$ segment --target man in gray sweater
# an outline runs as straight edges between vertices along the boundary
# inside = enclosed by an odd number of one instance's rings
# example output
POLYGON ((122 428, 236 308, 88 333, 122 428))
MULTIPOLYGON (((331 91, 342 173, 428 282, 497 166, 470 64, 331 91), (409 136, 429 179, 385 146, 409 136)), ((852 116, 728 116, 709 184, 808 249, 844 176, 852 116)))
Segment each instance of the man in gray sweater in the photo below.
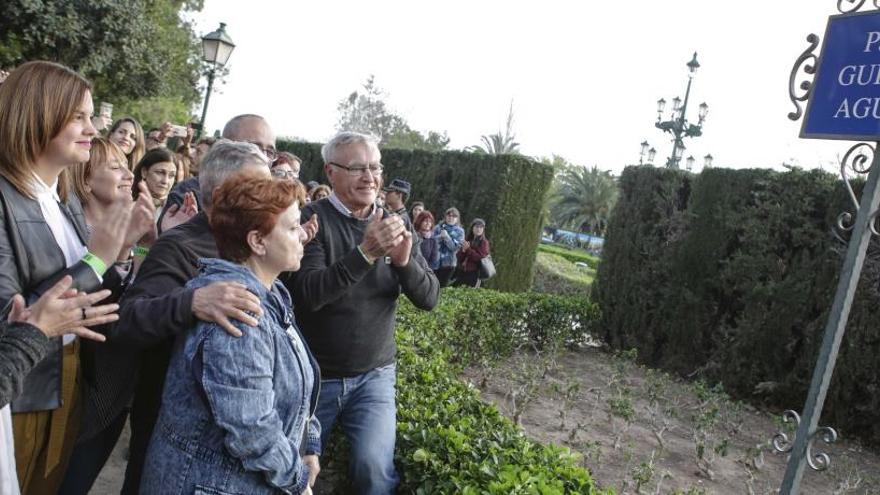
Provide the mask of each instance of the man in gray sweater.
POLYGON ((322 381, 316 414, 322 426, 322 449, 326 444, 333 426, 338 420, 351 444, 350 478, 356 494, 393 494, 398 478, 393 462, 396 430, 395 382, 396 378, 394 328, 398 297, 403 292, 418 309, 431 310, 436 305, 439 294, 439 283, 418 249, 413 249, 413 236, 399 215, 387 213, 375 204, 382 180, 381 154, 374 138, 359 133, 343 132, 331 139, 322 149, 325 173, 334 190, 330 197, 309 204, 302 212, 303 219, 317 213, 319 228, 316 238, 306 246, 300 270, 291 275, 287 283, 294 296, 294 309, 304 335, 322 370, 322 381))

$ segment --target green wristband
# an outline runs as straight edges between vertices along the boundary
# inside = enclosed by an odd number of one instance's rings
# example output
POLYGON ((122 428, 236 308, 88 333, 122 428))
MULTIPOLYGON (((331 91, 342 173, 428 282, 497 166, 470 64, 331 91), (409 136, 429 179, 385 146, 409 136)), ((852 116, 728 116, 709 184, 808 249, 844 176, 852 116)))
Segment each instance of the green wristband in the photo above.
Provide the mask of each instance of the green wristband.
POLYGON ((107 266, 105 262, 101 259, 90 252, 86 252, 82 259, 82 261, 91 267, 98 275, 102 276, 107 270, 107 266))
POLYGON ((141 246, 135 246, 133 249, 133 255, 139 257, 146 257, 149 252, 149 248, 141 246))

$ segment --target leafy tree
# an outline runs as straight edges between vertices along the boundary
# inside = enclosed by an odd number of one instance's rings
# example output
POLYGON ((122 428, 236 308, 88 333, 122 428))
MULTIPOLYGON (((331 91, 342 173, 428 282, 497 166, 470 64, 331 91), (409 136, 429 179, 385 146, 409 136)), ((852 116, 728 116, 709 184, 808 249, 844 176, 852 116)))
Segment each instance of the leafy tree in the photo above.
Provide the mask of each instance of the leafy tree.
POLYGON ((551 217, 558 225, 570 227, 580 231, 602 234, 607 224, 611 210, 615 204, 618 192, 616 181, 609 171, 601 171, 595 166, 591 168, 573 166, 565 169, 559 178, 558 188, 551 200, 551 217))
POLYGON ((117 116, 137 109, 145 112, 135 116, 141 119, 157 110, 170 111, 171 115, 147 123, 156 123, 172 116, 188 115, 190 110, 200 99, 199 80, 203 69, 198 38, 190 25, 181 18, 181 11, 196 11, 202 9, 202 0, 154 0, 147 2, 136 0, 9 0, 4 2, 2 26, 0 30, 0 67, 13 67, 29 60, 52 60, 66 65, 80 72, 94 82, 96 99, 115 103, 117 116))
POLYGON ((375 77, 371 74, 365 82, 361 91, 354 91, 346 98, 340 101, 337 107, 339 115, 336 126, 339 131, 346 130, 372 134, 380 139, 380 144, 389 148, 408 149, 418 149, 432 151, 438 151, 446 149, 450 141, 445 131, 441 133, 428 130, 427 137, 418 131, 411 128, 403 117, 393 113, 387 106, 386 101, 388 94, 375 85, 375 77))
POLYGON ((503 154, 519 154, 519 143, 514 141, 515 137, 513 130, 513 102, 511 101, 506 127, 503 133, 499 132, 494 134, 486 135, 481 136, 482 145, 466 147, 466 151, 498 155, 503 154))

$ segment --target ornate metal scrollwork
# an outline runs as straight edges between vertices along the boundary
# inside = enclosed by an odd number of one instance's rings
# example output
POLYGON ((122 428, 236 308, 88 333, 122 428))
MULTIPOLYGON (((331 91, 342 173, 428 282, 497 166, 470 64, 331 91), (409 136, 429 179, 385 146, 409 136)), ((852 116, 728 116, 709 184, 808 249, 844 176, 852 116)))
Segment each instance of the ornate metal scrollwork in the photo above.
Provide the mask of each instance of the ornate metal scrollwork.
MULTIPOLYGON (((772 438, 772 444, 775 450, 780 453, 787 453, 791 451, 794 443, 794 438, 790 439, 785 431, 780 431, 772 438)), ((785 425, 793 421, 795 430, 796 430, 800 423, 800 417, 798 413, 792 410, 787 410, 783 412, 782 420, 785 425)))
MULTIPOLYGON (((835 443, 838 438, 838 433, 832 427, 819 427, 815 431, 809 438, 807 442, 806 455, 808 464, 814 471, 823 471, 830 467, 831 460, 830 455, 824 452, 813 453, 813 444, 817 438, 827 444, 835 443)), ((789 438, 788 434, 784 431, 780 431, 772 438, 772 445, 775 450, 780 453, 790 453, 794 444, 795 438, 789 438)), ((792 410, 786 410, 783 414, 782 420, 784 424, 794 422, 795 431, 800 425, 801 419, 798 413, 792 410)))
MULTIPOLYGON (((837 0, 837 7, 838 11, 842 14, 846 14, 853 13, 857 11, 864 5, 866 0, 837 0), (851 4, 848 6, 844 5, 846 4, 851 4)), ((880 9, 880 0, 873 0, 874 7, 880 9)))
POLYGON ((788 119, 795 121, 801 118, 803 114, 803 109, 800 102, 807 101, 812 91, 812 81, 806 79, 800 83, 799 87, 804 93, 798 96, 795 82, 802 66, 805 74, 811 75, 815 74, 818 57, 814 52, 818 48, 819 42, 819 37, 814 34, 810 34, 806 38, 810 45, 797 59, 790 74, 789 89, 790 99, 795 106, 797 111, 788 113, 788 119))
MULTIPOLYGON (((870 170, 876 148, 868 143, 862 142, 856 144, 849 149, 840 161, 840 174, 853 206, 853 212, 846 211, 837 216, 837 230, 842 233, 851 231, 854 226, 855 215, 859 210, 859 201, 852 187, 849 170, 858 175, 867 174, 870 170)), ((873 234, 880 236, 880 231, 876 224, 878 213, 873 211, 869 225, 873 234)), ((844 239, 838 235, 839 240, 844 239)))
POLYGON ((806 458, 809 466, 816 471, 824 471, 830 467, 831 459, 827 453, 823 452, 813 453, 813 443, 817 438, 827 444, 835 443, 838 437, 837 431, 830 427, 820 427, 811 435, 807 445, 806 458))

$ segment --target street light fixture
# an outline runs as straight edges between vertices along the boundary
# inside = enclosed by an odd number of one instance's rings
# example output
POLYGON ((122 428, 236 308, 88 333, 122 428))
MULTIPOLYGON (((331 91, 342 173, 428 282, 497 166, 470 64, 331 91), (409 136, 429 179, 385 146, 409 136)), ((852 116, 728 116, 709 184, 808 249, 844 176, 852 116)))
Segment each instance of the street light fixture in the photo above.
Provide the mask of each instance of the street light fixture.
POLYGON ((639 165, 643 165, 645 163, 644 160, 645 156, 648 152, 649 144, 647 141, 643 141, 641 144, 639 165))
POLYGON ((648 164, 653 164, 654 159, 656 155, 656 149, 652 147, 651 147, 648 152, 648 156, 647 161, 648 164))
POLYGON ((686 159, 686 168, 688 171, 692 171, 695 162, 695 158, 691 155, 686 159))
POLYGON ((199 135, 204 132, 205 120, 213 84, 217 68, 225 66, 235 47, 235 45, 225 30, 226 24, 221 22, 218 29, 202 37, 203 60, 211 65, 208 74, 208 82, 201 120, 200 119, 201 129, 197 134, 199 135))
POLYGON ((666 102, 662 97, 657 103, 657 111, 658 115, 655 127, 673 135, 673 150, 666 164, 668 168, 678 168, 685 148, 683 139, 689 137, 697 137, 702 135, 702 127, 708 113, 708 105, 704 102, 699 105, 698 121, 696 125, 689 123, 685 118, 692 81, 700 65, 697 60, 696 51, 691 61, 686 64, 688 68, 688 82, 684 102, 678 97, 672 98, 673 106, 669 121, 661 121, 666 102))
POLYGON ((713 160, 713 156, 710 154, 708 154, 704 156, 704 168, 710 168, 712 165, 713 160))

